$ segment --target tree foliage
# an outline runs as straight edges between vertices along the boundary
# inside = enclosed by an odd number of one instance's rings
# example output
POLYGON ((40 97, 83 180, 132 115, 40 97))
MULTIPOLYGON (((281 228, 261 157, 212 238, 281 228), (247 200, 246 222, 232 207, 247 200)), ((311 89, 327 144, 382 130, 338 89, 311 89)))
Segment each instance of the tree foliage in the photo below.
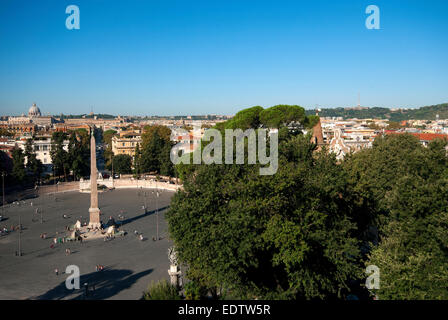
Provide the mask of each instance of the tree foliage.
POLYGON ((278 105, 265 109, 261 106, 257 106, 241 110, 231 119, 225 122, 219 123, 214 127, 218 129, 240 129, 245 130, 251 128, 256 129, 261 127, 270 128, 280 128, 286 126, 292 122, 300 123, 305 128, 311 128, 317 123, 318 117, 313 115, 309 116, 305 116, 305 111, 302 107, 295 105, 278 105))
POLYGON ((225 127, 228 129, 235 129, 239 128, 244 130, 251 128, 258 128, 260 125, 260 114, 264 109, 260 106, 256 106, 254 107, 248 108, 240 111, 236 113, 234 117, 226 123, 225 127))
POLYGON ((15 147, 12 151, 12 163, 13 161, 12 175, 17 182, 20 183, 24 182, 25 176, 26 178, 25 161, 25 157, 23 151, 19 147, 15 147))
POLYGON ((113 157, 114 172, 120 174, 128 174, 132 172, 132 157, 128 155, 122 154, 113 157))
MULTIPOLYGON (((345 119, 350 119, 354 118, 363 119, 387 119, 398 122, 400 121, 412 119, 425 120, 435 120, 437 115, 439 115, 440 119, 448 119, 448 103, 444 103, 442 104, 434 105, 417 108, 401 109, 394 109, 374 107, 368 108, 325 108, 321 110, 320 115, 323 117, 341 117, 345 119)), ((314 114, 315 110, 306 110, 307 114, 314 114)))
POLYGON ((72 131, 69 138, 68 152, 67 159, 71 170, 75 179, 78 179, 89 174, 90 170, 90 145, 89 136, 86 131, 72 131))
POLYGON ((64 175, 65 179, 67 178, 67 175, 70 168, 68 153, 64 148, 64 141, 67 137, 67 134, 63 132, 54 132, 52 135, 52 142, 51 149, 50 153, 54 170, 55 175, 59 176, 64 175))
MULTIPOLYGON (((259 165, 247 165, 217 164, 192 166, 193 170, 185 176, 184 189, 174 196, 168 214, 169 230, 177 248, 179 257, 189 268, 189 276, 210 288, 225 287, 233 296, 243 298, 287 298, 304 299, 342 297, 347 290, 349 281, 361 277, 361 263, 359 256, 359 241, 354 235, 357 228, 354 217, 359 212, 348 202, 351 198, 347 191, 347 185, 343 169, 338 165, 334 156, 323 152, 316 157, 313 152, 316 146, 310 142, 310 136, 289 134, 287 130, 279 146, 279 170, 273 176, 259 176, 259 165)), ((284 125, 304 114, 300 112, 285 112, 285 108, 278 108, 281 112, 272 123, 284 125)), ((258 107, 247 113, 249 121, 239 118, 240 123, 258 123, 254 120, 258 107)))
POLYGON ((138 177, 142 172, 142 154, 140 148, 140 144, 138 143, 137 142, 134 154, 134 162, 133 160, 134 174, 138 177))
POLYGON ((147 126, 142 136, 142 148, 140 162, 141 160, 141 167, 144 172, 156 172, 163 175, 172 176, 174 173, 174 167, 170 158, 170 152, 173 145, 170 139, 171 135, 171 130, 165 126, 157 125, 153 126, 147 126))
POLYGON ((178 289, 174 286, 169 283, 165 279, 156 283, 152 282, 146 292, 144 292, 143 297, 144 300, 180 300, 180 297, 178 293, 178 289))
POLYGON ((295 107, 277 106, 266 110, 256 107, 241 111, 231 120, 214 126, 219 130, 240 128, 279 127, 279 169, 274 176, 259 176, 258 164, 227 165, 221 164, 178 165, 177 169, 182 173, 184 188, 175 194, 168 214, 169 230, 177 248, 179 259, 188 266, 187 277, 197 284, 217 293, 222 287, 235 298, 327 299, 346 296, 353 288, 354 279, 361 283, 365 278, 364 271, 365 265, 377 265, 380 269, 380 289, 375 292, 381 299, 448 299, 448 265, 448 162, 446 141, 436 140, 425 147, 412 135, 407 134, 376 137, 372 147, 347 156, 341 163, 325 147, 318 153, 309 136, 294 132, 286 125, 297 120, 306 129, 318 122, 318 117, 305 116, 295 107))
POLYGON ((144 131, 142 135, 142 141, 143 145, 147 145, 153 138, 156 133, 161 139, 162 139, 167 142, 171 141, 170 140, 171 135, 171 131, 168 127, 161 125, 153 125, 151 126, 146 126, 144 127, 144 131))
POLYGON ((4 151, 0 150, 0 173, 4 173, 3 172, 8 174, 11 173, 13 165, 12 160, 4 151))
POLYGON ((302 107, 295 105, 278 105, 264 110, 260 112, 260 122, 264 125, 269 128, 279 128, 288 124, 291 122, 299 122, 304 125, 306 117, 305 111, 302 107))
POLYGON ((446 141, 435 140, 425 149, 413 135, 402 134, 377 138, 372 148, 360 152, 347 159, 345 166, 354 197, 363 202, 366 212, 378 229, 378 238, 368 256, 366 263, 378 266, 380 270, 380 289, 376 292, 380 299, 448 299, 448 291, 446 284, 448 280, 448 222, 447 217, 448 197, 448 161, 446 153, 446 141))
POLYGON ((88 133, 85 129, 78 129, 80 130, 71 131, 69 135, 64 132, 54 132, 52 136, 52 145, 50 154, 52 159, 55 175, 59 176, 63 174, 66 181, 68 176, 70 173, 72 173, 74 179, 78 179, 89 174, 90 170, 90 137, 88 133), (68 139, 68 144, 67 151, 64 147, 64 141, 68 139))
POLYGON ((34 182, 35 181, 39 180, 40 176, 41 175, 43 171, 43 167, 42 162, 38 159, 37 158, 36 154, 33 148, 33 139, 28 139, 26 142, 24 155, 26 159, 26 167, 28 171, 32 174, 33 178, 34 182))
POLYGON ((114 130, 109 129, 111 130, 107 130, 102 133, 102 141, 105 147, 105 149, 103 155, 106 162, 106 166, 110 171, 111 164, 111 160, 113 155, 112 148, 112 137, 118 133, 114 130))

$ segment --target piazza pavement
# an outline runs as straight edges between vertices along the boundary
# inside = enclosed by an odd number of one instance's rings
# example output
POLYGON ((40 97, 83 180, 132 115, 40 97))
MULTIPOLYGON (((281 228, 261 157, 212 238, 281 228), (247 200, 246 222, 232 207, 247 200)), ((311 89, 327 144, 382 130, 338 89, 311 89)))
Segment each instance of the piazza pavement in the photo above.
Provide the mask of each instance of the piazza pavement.
POLYGON ((51 249, 52 242, 55 237, 65 235, 65 226, 72 225, 78 220, 88 223, 88 211, 90 204, 90 194, 74 191, 43 195, 37 198, 29 199, 5 206, 5 214, 6 220, 0 221, 1 228, 19 224, 19 215, 23 226, 21 240, 22 256, 16 256, 19 240, 19 230, 0 237, 0 299, 140 299, 143 292, 151 282, 164 279, 168 280, 169 261, 166 250, 173 244, 168 237, 167 223, 164 218, 174 192, 163 189, 158 199, 159 217, 159 235, 162 239, 155 242, 157 220, 156 207, 156 196, 153 189, 114 189, 99 194, 99 206, 101 210, 101 220, 105 224, 111 215, 118 224, 123 223, 122 229, 127 231, 127 235, 107 241, 101 239, 79 242, 68 242, 57 244, 51 249), (81 289, 68 290, 64 284, 68 275, 63 273, 68 265, 79 266, 81 278, 81 289), (89 284, 89 294, 85 297, 84 283, 89 284), (135 231, 144 235, 143 242, 135 235, 135 231), (96 271, 97 264, 104 266, 104 271, 96 271), (42 210, 43 224, 40 214, 36 214, 36 208, 42 210), (146 194, 147 213, 143 208, 146 194), (46 240, 39 237, 43 233, 47 233, 46 240), (65 252, 67 248, 72 252, 68 256, 65 252), (59 275, 55 274, 55 269, 59 269, 59 275))

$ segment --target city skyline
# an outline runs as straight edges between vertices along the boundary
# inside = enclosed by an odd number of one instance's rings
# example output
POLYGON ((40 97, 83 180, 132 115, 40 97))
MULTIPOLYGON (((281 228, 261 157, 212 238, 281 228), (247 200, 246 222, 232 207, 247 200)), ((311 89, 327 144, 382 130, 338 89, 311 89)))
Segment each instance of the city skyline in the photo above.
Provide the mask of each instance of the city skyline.
POLYGON ((151 115, 167 116, 205 114, 233 114, 242 108, 258 105, 265 107, 281 104, 296 104, 306 108, 323 107, 349 107, 358 105, 358 92, 362 106, 395 108, 424 106, 447 102, 448 63, 445 59, 448 45, 444 40, 448 27, 444 14, 448 8, 447 1, 403 3, 399 1, 375 1, 381 13, 381 30, 369 30, 365 27, 366 7, 372 3, 364 1, 312 2, 285 1, 280 4, 266 1, 248 2, 167 2, 45 1, 34 2, 5 1, 0 4, 0 36, 2 40, 0 55, 0 115, 20 115, 35 101, 45 114, 88 114, 93 109, 95 113, 138 116, 151 115), (68 30, 65 25, 67 5, 76 4, 80 10, 80 30, 68 30))

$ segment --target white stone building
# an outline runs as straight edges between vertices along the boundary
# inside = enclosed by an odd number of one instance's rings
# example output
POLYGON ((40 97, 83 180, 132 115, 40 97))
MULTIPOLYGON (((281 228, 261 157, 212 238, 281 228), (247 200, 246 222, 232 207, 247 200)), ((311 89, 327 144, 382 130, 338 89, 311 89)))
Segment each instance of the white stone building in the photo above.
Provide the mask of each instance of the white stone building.
MULTIPOLYGON (((36 154, 37 159, 39 159, 42 163, 44 165, 45 171, 50 172, 52 169, 52 161, 50 152, 51 152, 51 136, 46 136, 44 137, 38 137, 33 140, 33 148, 36 154)), ((16 144, 24 151, 25 149, 27 138, 21 138, 16 144)), ((64 140, 63 145, 63 150, 68 151, 69 140, 64 140)))

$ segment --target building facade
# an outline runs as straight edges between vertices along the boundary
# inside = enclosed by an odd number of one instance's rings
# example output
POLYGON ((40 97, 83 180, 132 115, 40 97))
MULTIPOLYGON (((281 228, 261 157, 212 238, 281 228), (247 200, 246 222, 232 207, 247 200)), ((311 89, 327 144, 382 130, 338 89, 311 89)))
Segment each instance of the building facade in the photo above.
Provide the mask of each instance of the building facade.
POLYGON ((126 133, 128 134, 124 134, 121 136, 116 136, 112 137, 112 151, 114 155, 123 155, 121 154, 130 155, 133 159, 135 155, 135 151, 137 144, 141 147, 142 140, 141 135, 137 133, 126 133))

